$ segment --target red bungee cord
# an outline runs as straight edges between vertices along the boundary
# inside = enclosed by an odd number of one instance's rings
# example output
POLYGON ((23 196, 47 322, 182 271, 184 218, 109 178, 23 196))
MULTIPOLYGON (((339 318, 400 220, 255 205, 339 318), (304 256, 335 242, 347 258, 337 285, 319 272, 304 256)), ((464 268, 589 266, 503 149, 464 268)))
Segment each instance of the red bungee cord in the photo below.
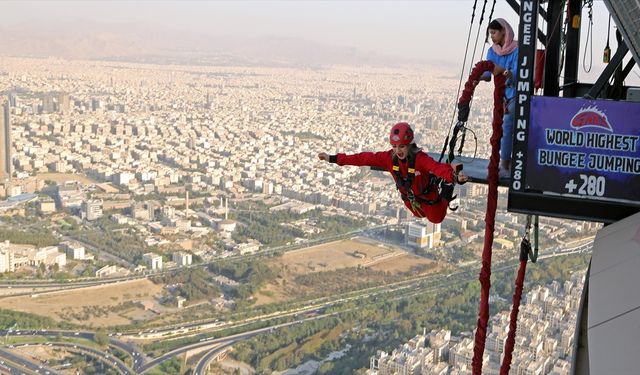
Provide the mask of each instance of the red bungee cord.
MULTIPOLYGON (((482 257, 482 267, 479 276, 481 287, 480 305, 474 344, 474 355, 472 361, 472 374, 477 375, 481 374, 482 368, 482 359, 484 351, 489 313, 489 298, 491 267, 492 248, 495 224, 495 213, 497 208, 498 188, 498 170, 500 143, 502 135, 502 120, 504 112, 503 102, 505 87, 505 77, 501 74, 494 74, 494 102, 492 128, 492 134, 490 139, 491 151, 488 168, 488 194, 487 207, 485 215, 485 233, 482 257)), ((495 65, 490 61, 481 61, 475 65, 467 81, 463 92, 458 103, 460 105, 469 104, 475 88, 474 81, 479 81, 482 74, 488 71, 494 73, 495 65)))

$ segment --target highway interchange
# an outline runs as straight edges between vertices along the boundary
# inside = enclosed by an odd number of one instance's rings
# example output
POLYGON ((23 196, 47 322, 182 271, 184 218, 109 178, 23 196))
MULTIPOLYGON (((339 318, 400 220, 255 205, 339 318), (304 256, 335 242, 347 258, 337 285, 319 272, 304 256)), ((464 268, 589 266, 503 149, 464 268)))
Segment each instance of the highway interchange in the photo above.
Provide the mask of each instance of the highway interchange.
MULTIPOLYGON (((477 278, 478 261, 463 266, 454 273, 423 276, 377 287, 373 287, 332 296, 332 298, 317 298, 286 310, 242 319, 237 321, 220 322, 214 319, 187 324, 180 327, 174 326, 143 333, 139 332, 115 332, 109 335, 109 347, 127 354, 127 361, 123 361, 112 354, 97 347, 62 341, 60 338, 94 341, 94 333, 81 331, 37 330, 0 330, 0 336, 5 338, 5 345, 0 347, 0 374, 58 374, 56 370, 17 353, 13 350, 18 346, 43 345, 42 339, 47 340, 45 345, 53 346, 90 357, 121 374, 143 374, 164 362, 195 349, 206 348, 206 352, 194 366, 194 375, 204 375, 210 361, 222 350, 237 341, 246 339, 258 334, 279 329, 286 326, 309 320, 325 318, 348 310, 339 308, 347 302, 364 305, 374 303, 381 298, 392 299, 403 299, 413 295, 427 293, 449 287, 453 284, 470 281, 477 278), (190 337, 196 342, 173 349, 156 358, 148 358, 135 343, 141 339, 157 338, 190 337), (22 343, 6 345, 6 341, 9 336, 14 337, 21 336, 22 343), (230 335, 223 333, 229 330, 243 332, 230 335), (30 344, 25 338, 34 338, 30 344), (333 307, 334 312, 324 312, 333 307), (305 315, 314 312, 312 317, 305 315)), ((563 250, 551 249, 539 257, 540 260, 555 257, 590 251, 592 244, 589 242, 572 248, 563 250)), ((104 280, 92 281, 87 280, 73 286, 68 283, 57 284, 43 283, 52 288, 84 287, 106 282, 104 280)), ((493 273, 515 268, 518 264, 512 259, 494 264, 493 273)), ((25 283, 32 287, 34 283, 25 283)))

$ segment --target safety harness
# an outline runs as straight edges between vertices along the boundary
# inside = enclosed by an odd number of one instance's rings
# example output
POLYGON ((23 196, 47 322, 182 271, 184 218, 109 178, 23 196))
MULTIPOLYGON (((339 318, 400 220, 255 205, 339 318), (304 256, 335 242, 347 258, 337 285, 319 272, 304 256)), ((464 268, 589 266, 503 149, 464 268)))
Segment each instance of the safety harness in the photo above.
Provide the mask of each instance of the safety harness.
MULTIPOLYGON (((450 202, 457 197, 453 194, 455 184, 446 182, 443 178, 434 175, 430 173, 428 183, 425 190, 416 195, 411 188, 415 175, 415 163, 416 155, 412 154, 407 157, 408 168, 406 178, 403 177, 400 170, 399 159, 395 154, 393 157, 393 173, 396 186, 401 195, 402 201, 408 201, 411 205, 413 211, 422 214, 421 209, 421 204, 434 205, 444 200, 450 202), (437 198, 433 199, 426 199, 425 196, 433 191, 437 188, 437 198)), ((457 210, 457 206, 454 207, 448 206, 453 211, 457 210)))

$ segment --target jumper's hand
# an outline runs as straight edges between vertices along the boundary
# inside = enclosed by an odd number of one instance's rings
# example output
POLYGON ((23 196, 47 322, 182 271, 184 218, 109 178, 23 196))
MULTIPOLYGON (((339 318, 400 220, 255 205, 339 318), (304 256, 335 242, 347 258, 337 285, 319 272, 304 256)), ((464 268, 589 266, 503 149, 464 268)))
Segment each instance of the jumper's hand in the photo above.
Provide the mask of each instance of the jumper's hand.
POLYGON ((463 164, 461 163, 451 163, 451 165, 454 170, 454 182, 457 184, 463 184, 467 182, 468 180, 468 176, 462 172, 463 164))
POLYGON ((329 161, 329 155, 327 153, 321 152, 323 153, 319 153, 318 156, 319 159, 325 161, 329 161))
POLYGON ((456 183, 461 185, 465 183, 469 180, 469 177, 463 172, 459 172, 456 176, 455 174, 456 183))

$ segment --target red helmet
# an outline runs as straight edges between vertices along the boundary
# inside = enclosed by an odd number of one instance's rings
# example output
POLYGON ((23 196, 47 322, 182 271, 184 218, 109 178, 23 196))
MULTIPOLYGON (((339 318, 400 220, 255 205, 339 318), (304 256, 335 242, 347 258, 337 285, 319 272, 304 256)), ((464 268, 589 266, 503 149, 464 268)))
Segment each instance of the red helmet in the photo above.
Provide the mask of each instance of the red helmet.
POLYGON ((391 130, 390 135, 390 143, 393 145, 405 145, 413 143, 414 136, 413 131, 408 123, 402 122, 394 125, 391 130))

